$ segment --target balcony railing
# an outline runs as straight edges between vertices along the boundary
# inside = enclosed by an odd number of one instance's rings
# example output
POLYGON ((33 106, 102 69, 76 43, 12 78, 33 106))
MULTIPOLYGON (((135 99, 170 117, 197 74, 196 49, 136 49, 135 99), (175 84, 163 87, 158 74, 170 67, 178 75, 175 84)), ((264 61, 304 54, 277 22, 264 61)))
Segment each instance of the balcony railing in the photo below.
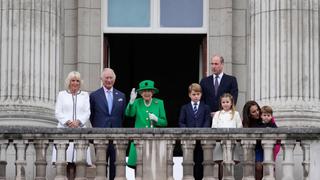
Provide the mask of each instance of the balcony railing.
POLYGON ((26 165, 31 163, 34 167, 35 171, 35 179, 40 180, 48 179, 46 173, 47 165, 52 162, 47 162, 48 145, 55 145, 57 152, 56 173, 55 180, 59 180, 66 179, 66 170, 65 151, 69 142, 74 142, 77 155, 77 162, 76 179, 87 179, 86 170, 86 150, 89 144, 93 144, 95 149, 96 157, 95 165, 96 175, 95 179, 100 180, 107 178, 106 170, 108 166, 106 160, 106 150, 109 143, 113 143, 116 150, 116 180, 126 179, 126 151, 129 140, 133 140, 136 144, 137 152, 137 164, 135 176, 136 179, 158 180, 162 179, 173 180, 173 150, 177 141, 181 142, 181 147, 183 154, 183 179, 193 179, 193 151, 197 140, 201 141, 204 154, 204 179, 209 180, 213 180, 217 179, 217 174, 213 172, 214 167, 214 163, 213 159, 216 143, 221 143, 224 153, 224 179, 230 180, 235 179, 234 170, 234 163, 232 155, 236 143, 240 143, 243 151, 243 157, 241 161, 243 172, 242 180, 254 180, 254 150, 257 140, 261 140, 262 145, 264 149, 263 175, 265 180, 271 180, 275 179, 275 163, 273 157, 273 148, 277 140, 281 140, 283 158, 280 162, 282 167, 281 180, 291 180, 295 179, 294 171, 294 150, 296 145, 301 146, 303 159, 299 168, 304 180, 310 179, 310 143, 317 142, 320 138, 320 128, 266 128, 258 129, 254 128, 232 129, 213 129, 205 128, 201 129, 195 128, 190 129, 180 128, 166 128, 144 129, 122 128, 96 128, 68 129, 25 127, 0 127, 0 179, 10 179, 6 175, 7 161, 7 149, 9 145, 13 145, 15 150, 16 157, 14 166, 15 170, 15 179, 29 179, 25 172, 26 165), (35 162, 27 162, 26 157, 26 150, 29 144, 33 144, 35 152, 35 162))

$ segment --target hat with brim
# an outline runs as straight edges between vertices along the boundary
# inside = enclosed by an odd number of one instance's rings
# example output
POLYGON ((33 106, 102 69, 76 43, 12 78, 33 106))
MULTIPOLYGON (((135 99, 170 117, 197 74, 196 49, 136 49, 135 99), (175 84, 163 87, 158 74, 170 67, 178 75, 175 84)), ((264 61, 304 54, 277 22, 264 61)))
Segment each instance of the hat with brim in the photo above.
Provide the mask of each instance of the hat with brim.
POLYGON ((153 90, 155 94, 159 92, 159 91, 158 89, 154 87, 154 81, 150 80, 145 80, 139 83, 139 89, 137 89, 137 92, 139 92, 143 90, 153 90))

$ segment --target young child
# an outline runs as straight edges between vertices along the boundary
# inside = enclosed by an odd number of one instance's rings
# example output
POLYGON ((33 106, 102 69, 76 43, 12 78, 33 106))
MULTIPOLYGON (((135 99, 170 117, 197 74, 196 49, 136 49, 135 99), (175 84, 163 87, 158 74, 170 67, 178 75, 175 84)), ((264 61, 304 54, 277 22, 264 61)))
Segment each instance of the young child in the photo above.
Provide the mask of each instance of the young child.
MULTIPOLYGON (((215 112, 212 122, 212 128, 241 128, 243 127, 239 112, 235 110, 235 107, 233 98, 231 94, 227 93, 224 93, 220 98, 220 111, 215 112)), ((222 179, 223 169, 221 163, 222 165, 223 160, 222 149, 221 145, 217 145, 214 151, 214 161, 219 164, 219 179, 222 179)), ((239 160, 239 155, 238 153, 234 153, 234 161, 238 162, 239 160)))
MULTIPOLYGON (((188 103, 182 106, 181 109, 179 119, 179 125, 180 127, 189 128, 208 128, 210 127, 211 119, 211 114, 210 116, 211 111, 209 106, 200 101, 202 94, 201 86, 200 85, 196 83, 192 83, 188 88, 188 94, 190 98, 191 102, 188 103)), ((195 180, 199 180, 203 178, 203 168, 202 164, 203 158, 203 152, 200 141, 196 141, 196 146, 194 152, 194 176, 195 180)))
MULTIPOLYGON (((259 123, 258 119, 255 127, 260 128, 277 128, 272 116, 273 115, 273 111, 271 107, 269 106, 262 106, 260 110, 260 117, 259 117, 261 121, 259 123)), ((257 141, 257 144, 255 150, 256 160, 255 158, 256 164, 256 178, 257 180, 261 180, 263 176, 263 167, 262 163, 264 159, 264 152, 261 143, 261 141, 257 141)), ((274 160, 276 156, 280 149, 280 146, 278 145, 276 145, 274 149, 274 160)))
POLYGON ((269 106, 263 106, 261 109, 261 117, 263 125, 264 126, 266 127, 277 128, 277 127, 274 121, 273 116, 273 111, 271 107, 269 106))
MULTIPOLYGON (((277 128, 277 126, 274 119, 273 115, 273 111, 271 107, 269 106, 263 106, 261 109, 261 117, 263 125, 264 126, 268 128, 268 127, 271 128, 277 128)), ((277 142, 277 143, 274 148, 273 150, 274 152, 274 162, 276 159, 276 157, 280 150, 280 142, 277 142)))

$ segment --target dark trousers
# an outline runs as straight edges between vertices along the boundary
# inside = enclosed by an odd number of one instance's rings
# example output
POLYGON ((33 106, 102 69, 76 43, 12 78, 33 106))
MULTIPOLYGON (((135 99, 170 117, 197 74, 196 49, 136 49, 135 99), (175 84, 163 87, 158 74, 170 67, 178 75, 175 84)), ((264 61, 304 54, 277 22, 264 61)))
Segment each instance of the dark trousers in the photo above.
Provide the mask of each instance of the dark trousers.
POLYGON ((109 167, 109 180, 114 180, 116 173, 115 163, 116 153, 114 147, 114 145, 113 144, 109 144, 108 146, 107 153, 107 162, 109 158, 110 162, 109 167))
POLYGON ((202 166, 203 158, 203 152, 200 141, 196 141, 196 145, 194 151, 194 176, 195 180, 202 180, 203 176, 203 164, 202 166))

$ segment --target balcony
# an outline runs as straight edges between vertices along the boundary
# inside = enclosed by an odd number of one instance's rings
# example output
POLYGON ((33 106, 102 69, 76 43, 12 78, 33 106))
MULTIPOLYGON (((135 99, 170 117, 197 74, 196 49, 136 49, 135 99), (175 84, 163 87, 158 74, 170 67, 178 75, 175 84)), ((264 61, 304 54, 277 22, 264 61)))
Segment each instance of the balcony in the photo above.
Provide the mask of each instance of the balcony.
POLYGON ((254 148, 257 140, 261 140, 265 155, 264 160, 264 180, 270 180, 279 179, 283 180, 304 179, 318 179, 310 177, 310 171, 318 169, 317 165, 311 162, 311 154, 314 145, 319 147, 320 128, 269 128, 257 129, 253 128, 233 129, 215 129, 205 128, 201 129, 169 128, 144 129, 122 128, 110 128, 106 129, 100 128, 68 129, 25 127, 9 127, 1 126, 0 131, 0 179, 14 179, 18 180, 31 179, 43 180, 48 179, 62 180, 66 179, 66 173, 65 150, 70 142, 74 142, 77 153, 77 169, 76 180, 90 179, 103 180, 107 179, 106 170, 107 166, 106 157, 106 149, 109 143, 113 143, 116 149, 116 180, 126 180, 126 150, 130 139, 136 143, 137 153, 137 163, 135 179, 140 180, 173 180, 174 168, 173 158, 175 145, 179 142, 182 152, 183 180, 193 179, 193 151, 197 139, 201 142, 204 153, 204 180, 217 180, 217 174, 213 160, 215 143, 221 143, 224 153, 224 179, 233 180, 233 179, 254 180, 254 148), (90 144, 95 150, 96 157, 93 177, 88 177, 86 163, 86 149, 90 144), (233 160, 232 153, 236 144, 240 145, 242 154, 241 159, 241 173, 236 174, 234 170, 235 165, 233 160), (282 151, 276 163, 282 168, 275 168, 276 164, 273 159, 273 148, 277 140, 281 140, 282 151), (50 158, 53 144, 57 149, 57 161, 54 169, 52 168, 50 158), (26 159, 27 149, 34 156, 34 161, 26 159), (13 155, 13 163, 9 163, 9 154, 13 155), (301 154, 294 153, 296 148, 301 149, 301 154), (54 177, 47 176, 50 171, 54 171, 54 177), (26 168, 31 167, 31 174, 26 168), (300 154, 302 158, 299 163, 300 154))

